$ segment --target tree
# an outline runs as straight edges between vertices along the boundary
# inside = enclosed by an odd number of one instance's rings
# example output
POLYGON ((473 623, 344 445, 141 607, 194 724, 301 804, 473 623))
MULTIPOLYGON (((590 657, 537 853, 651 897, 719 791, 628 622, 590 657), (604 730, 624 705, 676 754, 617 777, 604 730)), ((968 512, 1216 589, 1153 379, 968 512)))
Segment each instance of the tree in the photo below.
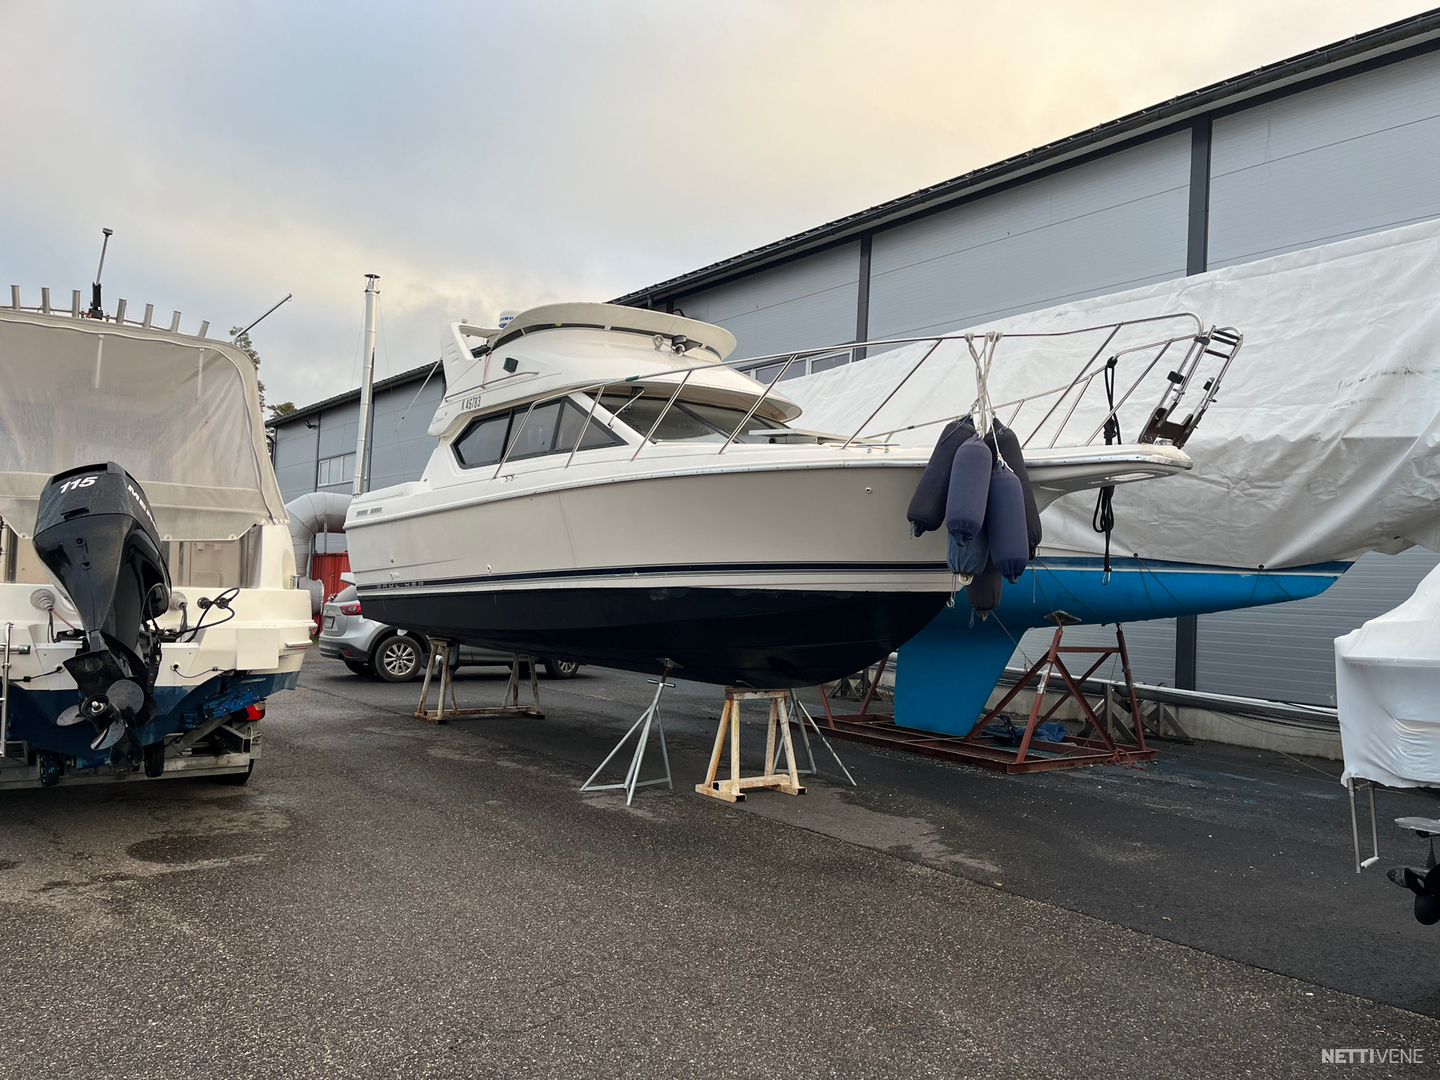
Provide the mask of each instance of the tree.
POLYGON ((232 344, 246 354, 251 360, 257 370, 257 383, 261 408, 265 410, 265 387, 263 382, 258 379, 258 370, 260 363, 260 359, 256 350, 253 346, 249 335, 241 326, 231 327, 232 344))
POLYGON ((272 418, 288 415, 297 411, 297 407, 290 400, 282 403, 268 407, 272 414, 272 418))

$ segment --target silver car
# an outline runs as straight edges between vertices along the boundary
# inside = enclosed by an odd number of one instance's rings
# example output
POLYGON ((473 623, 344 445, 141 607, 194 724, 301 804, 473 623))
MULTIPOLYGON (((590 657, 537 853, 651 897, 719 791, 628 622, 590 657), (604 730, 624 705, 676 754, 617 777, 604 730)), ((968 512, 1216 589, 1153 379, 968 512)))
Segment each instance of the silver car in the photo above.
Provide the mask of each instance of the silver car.
MULTIPOLYGON (((339 659, 357 675, 377 675, 387 682, 406 682, 422 674, 429 651, 429 640, 422 634, 368 619, 362 615, 356 587, 349 584, 323 606, 323 621, 318 643, 321 656, 339 659)), ((512 654, 462 645, 451 653, 459 655, 452 665, 510 665, 512 654)), ((540 658, 550 678, 572 678, 580 668, 574 661, 554 658, 540 658)))

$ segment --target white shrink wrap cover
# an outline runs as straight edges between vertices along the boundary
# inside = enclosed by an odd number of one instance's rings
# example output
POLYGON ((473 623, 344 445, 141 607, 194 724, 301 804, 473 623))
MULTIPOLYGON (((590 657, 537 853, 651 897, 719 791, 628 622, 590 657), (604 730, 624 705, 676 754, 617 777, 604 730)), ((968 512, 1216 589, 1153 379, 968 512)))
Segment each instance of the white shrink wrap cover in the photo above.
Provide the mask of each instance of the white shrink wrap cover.
POLYGON ((1440 785, 1440 571, 1439 567, 1422 581, 1410 600, 1335 641, 1337 701, 1345 765, 1342 782, 1360 778, 1393 787, 1440 785))
MULTIPOLYGON (((1440 546, 1440 223, 1434 220, 975 326, 1012 333, 1064 330, 1189 310, 1211 325, 1236 327, 1244 333, 1244 346, 1222 385, 1218 399, 1184 449, 1195 461, 1190 474, 1116 488, 1113 550, 1160 561, 1273 568, 1352 560, 1367 551, 1397 552, 1414 544, 1440 546)), ((818 431, 877 433, 966 413, 975 396, 975 366, 963 341, 945 342, 871 422, 864 421, 930 346, 907 345, 862 361, 784 382, 786 393, 805 408, 795 426, 818 431)), ((990 396, 1003 420, 1010 412, 999 403, 1066 386, 1102 339, 1091 337, 1000 340, 990 378, 990 396)), ((1042 554, 1094 556, 1104 552, 1104 539, 1092 529, 1093 498, 1071 495, 1045 510, 1042 554)), ((1119 412, 1124 442, 1137 438, 1173 360, 1165 358, 1119 412)), ((1107 411, 1097 378, 1056 446, 1083 444, 1107 411)), ((1181 321, 1126 329, 1126 344, 1185 332, 1181 321)), ((893 442, 934 445, 939 424, 892 435, 893 442)), ((1027 405, 1013 425, 1024 442, 1049 404, 1035 410, 1027 405)), ((1029 445, 1045 447, 1053 434, 1054 420, 1029 445)), ((1122 362, 1117 383, 1122 387, 1135 379, 1122 362)))
POLYGON ((226 343, 105 322, 0 309, 0 517, 22 538, 32 535, 40 492, 51 475, 78 466, 116 461, 141 483, 151 503, 163 540, 230 540, 245 534, 253 525, 286 522, 284 506, 267 454, 254 365, 245 355, 226 343))

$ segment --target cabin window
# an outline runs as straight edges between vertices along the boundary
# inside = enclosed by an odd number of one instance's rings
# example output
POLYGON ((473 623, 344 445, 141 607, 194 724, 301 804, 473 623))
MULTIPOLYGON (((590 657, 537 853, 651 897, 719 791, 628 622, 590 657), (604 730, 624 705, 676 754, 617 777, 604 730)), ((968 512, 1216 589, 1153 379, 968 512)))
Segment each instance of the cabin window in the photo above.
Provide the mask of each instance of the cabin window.
POLYGON ((532 409, 517 409, 512 415, 509 440, 509 460, 516 460, 548 454, 553 448, 561 402, 556 401, 548 404, 538 405, 532 409))
POLYGON ((508 411, 501 415, 473 421, 455 442, 454 447, 456 456, 462 466, 469 467, 498 463, 503 452, 510 416, 508 411))
POLYGON ((623 440, 608 430, 598 418, 590 415, 588 427, 586 423, 588 411, 579 407, 573 401, 565 400, 555 444, 556 452, 569 453, 584 426, 585 432, 578 450, 587 450, 622 444, 623 440))
MULTIPOLYGON (((455 441, 454 451, 460 464, 466 468, 499 464, 509 444, 507 462, 555 454, 569 454, 575 447, 575 441, 585 423, 587 413, 569 399, 535 406, 532 411, 528 405, 473 421, 455 441)), ((581 451, 619 445, 624 441, 592 418, 579 447, 581 451)))
MULTIPOLYGON (((652 441, 724 442, 744 419, 746 410, 730 407, 678 400, 668 410, 651 437, 652 441)), ((618 394, 604 394, 600 399, 602 405, 643 437, 648 433, 665 407, 670 396, 643 394, 631 396, 618 394)), ((784 428, 783 424, 754 415, 745 423, 737 442, 764 442, 766 432, 784 428)))

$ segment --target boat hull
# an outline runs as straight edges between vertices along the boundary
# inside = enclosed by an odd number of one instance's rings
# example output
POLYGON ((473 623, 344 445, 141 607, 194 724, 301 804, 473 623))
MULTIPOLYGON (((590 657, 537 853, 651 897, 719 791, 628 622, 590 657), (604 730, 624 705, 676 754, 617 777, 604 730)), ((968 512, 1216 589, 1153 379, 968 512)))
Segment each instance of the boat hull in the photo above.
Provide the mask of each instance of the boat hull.
POLYGON ((544 588, 473 593, 383 594, 365 599, 366 616, 467 644, 527 654, 564 657, 581 663, 658 674, 672 661, 676 677, 707 683, 775 689, 817 684, 847 675, 887 656, 931 621, 947 599, 945 593, 842 591, 827 589, 661 587, 649 588, 544 588))

